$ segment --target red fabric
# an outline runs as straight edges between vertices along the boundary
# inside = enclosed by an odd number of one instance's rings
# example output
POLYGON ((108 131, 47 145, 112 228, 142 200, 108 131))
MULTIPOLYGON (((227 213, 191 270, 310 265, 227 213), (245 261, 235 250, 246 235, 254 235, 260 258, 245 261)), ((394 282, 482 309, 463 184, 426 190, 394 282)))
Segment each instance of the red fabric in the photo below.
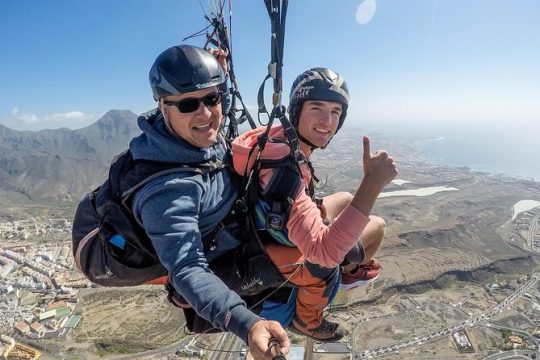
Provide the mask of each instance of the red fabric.
POLYGON ((162 276, 162 277, 145 282, 145 284, 154 285, 165 285, 168 281, 168 276, 162 276))
POLYGON ((326 288, 326 284, 324 280, 312 275, 308 269, 303 265, 304 257, 298 248, 293 248, 277 244, 267 244, 266 250, 274 263, 278 268, 286 279, 299 287, 296 303, 296 316, 305 324, 307 329, 313 329, 319 326, 323 318, 323 311, 329 301, 329 297, 324 295, 326 288))

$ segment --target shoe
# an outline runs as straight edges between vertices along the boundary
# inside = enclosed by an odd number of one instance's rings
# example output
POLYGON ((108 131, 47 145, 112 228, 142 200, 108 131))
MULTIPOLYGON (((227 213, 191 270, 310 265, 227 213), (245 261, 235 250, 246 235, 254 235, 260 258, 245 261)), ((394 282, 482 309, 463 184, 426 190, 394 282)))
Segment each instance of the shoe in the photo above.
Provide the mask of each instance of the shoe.
POLYGON ((370 270, 380 270, 381 268, 381 264, 377 259, 373 258, 371 258, 366 264, 362 265, 361 266, 370 270))
POLYGON ((340 288, 348 290, 360 286, 365 285, 372 282, 379 277, 379 271, 370 269, 364 266, 358 266, 356 270, 342 274, 340 288))
POLYGON ((309 337, 317 341, 324 342, 334 342, 339 340, 347 335, 347 331, 342 328, 339 323, 331 322, 323 318, 319 326, 313 329, 308 329, 303 326, 301 321, 295 318, 290 324, 288 329, 293 332, 302 335, 309 337))

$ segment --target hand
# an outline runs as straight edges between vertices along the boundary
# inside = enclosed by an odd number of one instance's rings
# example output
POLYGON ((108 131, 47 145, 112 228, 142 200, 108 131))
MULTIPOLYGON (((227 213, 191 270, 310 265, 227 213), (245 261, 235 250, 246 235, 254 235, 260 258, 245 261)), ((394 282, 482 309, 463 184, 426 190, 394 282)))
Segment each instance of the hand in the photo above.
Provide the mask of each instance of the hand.
POLYGON ((248 334, 248 344, 251 354, 255 360, 272 360, 272 355, 269 346, 270 339, 274 338, 278 340, 281 346, 281 352, 286 355, 289 351, 290 343, 287 334, 280 324, 279 322, 267 320, 260 320, 252 326, 248 334))
POLYGON ((397 170, 393 158, 389 156, 386 151, 378 151, 372 155, 370 148, 370 142, 368 136, 363 136, 363 145, 364 149, 363 155, 364 177, 350 204, 366 216, 369 216, 378 196, 382 190, 397 174, 397 170))
POLYGON ((364 178, 380 186, 381 191, 398 173, 393 157, 389 156, 387 151, 383 150, 379 150, 372 155, 370 149, 370 141, 368 137, 364 135, 363 140, 363 147, 364 149, 363 156, 364 178))
POLYGON ((218 61, 222 67, 225 74, 227 74, 228 70, 227 59, 226 59, 229 53, 230 52, 226 49, 220 49, 222 48, 216 49, 212 48, 208 48, 208 52, 214 56, 215 56, 218 61))

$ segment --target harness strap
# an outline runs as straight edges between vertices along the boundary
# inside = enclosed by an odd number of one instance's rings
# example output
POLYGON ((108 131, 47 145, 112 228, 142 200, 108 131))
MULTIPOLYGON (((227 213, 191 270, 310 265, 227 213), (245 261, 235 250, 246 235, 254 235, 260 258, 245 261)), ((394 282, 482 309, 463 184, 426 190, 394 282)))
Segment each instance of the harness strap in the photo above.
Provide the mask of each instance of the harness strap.
POLYGON ((230 141, 239 135, 238 129, 238 125, 248 121, 249 125, 254 129, 256 125, 241 96, 235 71, 232 53, 232 37, 229 30, 232 28, 232 0, 229 0, 229 22, 228 26, 224 14, 225 0, 220 0, 219 6, 209 16, 205 13, 204 17, 208 21, 208 25, 204 29, 184 38, 183 41, 194 37, 201 36, 206 32, 206 41, 203 47, 207 49, 210 44, 215 46, 224 52, 228 70, 228 74, 230 81, 230 86, 229 90, 231 102, 231 106, 225 116, 229 121, 223 125, 222 129, 226 129, 225 134, 230 141), (236 98, 240 101, 241 106, 237 108, 236 98), (236 113, 240 113, 239 117, 236 113))
POLYGON ((259 150, 262 152, 268 139, 268 135, 273 123, 274 119, 278 119, 282 125, 288 140, 288 144, 295 160, 300 160, 298 145, 299 141, 296 131, 286 116, 286 108, 281 104, 282 82, 283 53, 284 47, 285 25, 288 4, 288 0, 265 0, 265 4, 271 21, 271 60, 268 66, 268 73, 261 85, 258 92, 258 111, 259 123, 261 114, 265 114, 268 116, 267 129, 263 134, 259 135, 258 142, 259 150), (273 101, 273 109, 269 115, 264 102, 264 89, 266 81, 272 77, 274 86, 273 101))
POLYGON ((268 117, 270 122, 270 115, 267 110, 265 105, 264 96, 264 90, 266 81, 272 77, 269 70, 269 72, 264 79, 259 88, 258 93, 257 99, 258 103, 258 119, 260 124, 261 123, 260 116, 262 114, 266 114, 268 117))
POLYGON ((315 188, 314 181, 318 183, 320 181, 319 180, 315 175, 314 169, 311 162, 307 159, 306 158, 306 163, 310 171, 311 177, 310 182, 308 185, 308 195, 313 199, 315 199, 315 188))
POLYGON ((236 87, 233 93, 233 104, 231 108, 231 112, 233 109, 236 111, 240 110, 235 108, 235 99, 239 100, 242 106, 241 110, 240 108, 241 113, 240 117, 238 119, 237 124, 241 124, 247 120, 253 130, 257 127, 251 115, 247 109, 240 93, 236 87))
MULTIPOLYGON (((183 164, 162 162, 158 162, 143 160, 134 160, 130 151, 127 150, 115 158, 109 170, 108 183, 109 188, 107 190, 110 197, 118 203, 118 211, 122 211, 125 214, 132 214, 131 202, 134 194, 140 189, 151 181, 159 177, 178 172, 191 172, 201 174, 209 174, 219 170, 225 168, 225 164, 219 161, 209 161, 204 163, 194 164, 183 164)), ((151 244, 144 241, 140 241, 136 237, 127 242, 130 246, 138 250, 143 253, 148 257, 158 261, 157 257, 151 244)), ((106 239, 115 233, 108 223, 104 222, 99 225, 106 239), (108 231, 110 234, 106 235, 108 231)), ((145 232, 136 221, 129 218, 125 218, 135 230, 145 232)))
POLYGON ((277 106, 281 104, 282 81, 283 53, 284 47, 285 25, 288 4, 288 0, 265 0, 265 4, 271 21, 271 62, 269 66, 269 75, 273 75, 274 83, 273 105, 277 106))
POLYGON ((285 229, 294 199, 301 186, 301 175, 294 166, 281 166, 261 164, 261 168, 275 168, 274 174, 267 186, 261 194, 262 199, 271 207, 266 214, 266 228, 280 231, 285 229))

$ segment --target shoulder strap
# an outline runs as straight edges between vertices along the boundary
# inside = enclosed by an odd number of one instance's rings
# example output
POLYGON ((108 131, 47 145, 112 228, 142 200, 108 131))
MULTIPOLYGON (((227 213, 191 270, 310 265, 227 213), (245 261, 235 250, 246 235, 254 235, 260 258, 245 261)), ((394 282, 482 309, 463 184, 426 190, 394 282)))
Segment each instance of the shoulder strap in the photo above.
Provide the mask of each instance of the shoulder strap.
POLYGON ((266 228, 280 231, 285 229, 294 199, 302 185, 302 175, 294 160, 288 157, 279 161, 269 161, 265 160, 261 161, 260 168, 274 169, 273 174, 267 186, 259 195, 260 199, 264 200, 269 205, 269 209, 266 215, 266 228))
POLYGON ((124 205, 125 203, 134 193, 145 185, 157 178, 171 174, 179 172, 192 172, 198 174, 205 175, 217 171, 217 170, 225 168, 224 164, 215 162, 217 163, 209 163, 208 166, 201 166, 196 167, 188 166, 178 166, 173 168, 160 171, 154 173, 143 179, 139 182, 133 186, 126 190, 121 192, 120 196, 124 205))
POLYGON ((139 159, 134 160, 130 151, 127 150, 114 159, 109 172, 109 182, 112 195, 131 213, 131 208, 129 203, 133 194, 145 185, 159 177, 179 172, 191 172, 203 175, 209 174, 227 167, 223 162, 210 160, 205 162, 193 164, 185 164, 166 162, 159 162, 139 159))

